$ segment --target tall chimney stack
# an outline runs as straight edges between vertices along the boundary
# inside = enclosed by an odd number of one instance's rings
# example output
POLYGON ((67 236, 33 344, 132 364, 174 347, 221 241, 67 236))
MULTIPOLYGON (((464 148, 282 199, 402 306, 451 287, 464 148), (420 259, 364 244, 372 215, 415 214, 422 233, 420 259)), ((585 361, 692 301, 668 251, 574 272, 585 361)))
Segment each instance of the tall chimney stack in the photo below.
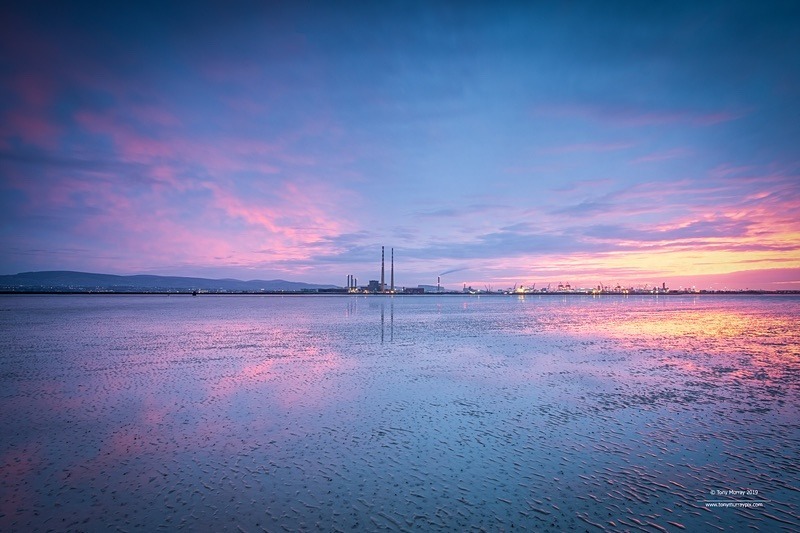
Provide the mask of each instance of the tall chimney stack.
POLYGON ((384 246, 382 246, 381 268, 380 290, 380 292, 384 292, 385 288, 384 264, 384 246))
POLYGON ((394 292, 395 287, 394 284, 394 272, 393 251, 393 247, 391 250, 391 264, 390 285, 390 290, 393 294, 394 292))
POLYGON ((441 292, 440 276, 437 276, 437 292, 441 292))

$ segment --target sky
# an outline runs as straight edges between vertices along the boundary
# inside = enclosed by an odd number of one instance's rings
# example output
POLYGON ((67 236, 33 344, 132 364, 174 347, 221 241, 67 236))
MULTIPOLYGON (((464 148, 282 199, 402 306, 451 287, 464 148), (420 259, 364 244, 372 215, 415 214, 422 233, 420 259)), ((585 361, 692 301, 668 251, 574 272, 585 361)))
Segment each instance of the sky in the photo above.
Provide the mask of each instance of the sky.
POLYGON ((380 246, 394 250, 396 285, 435 284, 439 275, 444 286, 502 289, 517 284, 640 285, 665 283, 670 287, 800 289, 800 5, 796 2, 287 2, 283 3, 47 2, 5 2, 0 9, 0 274, 45 270, 289 280, 344 285, 350 273, 363 284, 380 276, 380 246))

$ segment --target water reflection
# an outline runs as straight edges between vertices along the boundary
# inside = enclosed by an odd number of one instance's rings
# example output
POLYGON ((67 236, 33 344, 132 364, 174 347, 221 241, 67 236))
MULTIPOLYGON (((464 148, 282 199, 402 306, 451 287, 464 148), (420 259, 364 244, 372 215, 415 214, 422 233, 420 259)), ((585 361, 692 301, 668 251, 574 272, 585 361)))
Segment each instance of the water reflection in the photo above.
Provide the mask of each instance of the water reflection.
POLYGON ((362 297, 351 296, 346 299, 345 316, 349 318, 357 316, 359 301, 362 297))
POLYGON ((781 417, 788 416, 782 407, 787 398, 800 397, 800 332, 796 327, 800 306, 797 299, 787 298, 779 301, 766 299, 710 297, 663 298, 595 299, 570 298, 554 315, 550 301, 528 302, 519 308, 517 321, 503 329, 510 335, 532 337, 545 349, 533 366, 519 374, 532 381, 540 380, 542 369, 566 374, 595 388, 585 398, 594 397, 603 408, 625 408, 642 402, 682 409, 694 401, 734 406, 746 412, 772 412, 781 417))
MULTIPOLYGON (((389 343, 393 342, 394 338, 394 298, 389 296, 389 343)), ((384 344, 385 340, 385 331, 386 327, 385 323, 386 305, 385 300, 382 300, 380 306, 381 334, 381 344, 384 344)))
POLYGON ((673 521, 690 530, 747 525, 769 530, 773 516, 796 523, 797 460, 800 359, 799 304, 793 300, 659 299, 528 298, 325 298, 171 298, 19 299, 9 328, 0 329, 0 385, 6 393, 0 399, 0 488, 4 494, 0 530, 39 530, 59 523, 63 529, 170 529, 185 520, 188 529, 300 530, 313 529, 492 529, 570 530, 581 522, 669 529, 673 521), (710 488, 753 486, 781 505, 737 514, 699 508, 697 503, 710 488), (398 314, 399 342, 394 343, 395 306, 398 314), (48 311, 53 323, 41 324, 48 311))

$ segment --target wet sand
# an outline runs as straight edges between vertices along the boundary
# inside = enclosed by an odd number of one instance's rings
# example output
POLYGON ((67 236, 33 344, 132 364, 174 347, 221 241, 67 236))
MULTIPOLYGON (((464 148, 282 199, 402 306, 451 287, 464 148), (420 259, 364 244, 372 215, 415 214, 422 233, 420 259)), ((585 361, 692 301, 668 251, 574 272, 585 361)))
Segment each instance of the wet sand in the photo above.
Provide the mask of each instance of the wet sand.
POLYGON ((0 530, 118 530, 201 529, 225 531, 368 530, 646 530, 798 530, 800 520, 800 298, 787 296, 631 298, 328 297, 0 296, 0 480, 0 530), (709 507, 717 502, 741 502, 735 506, 709 507))

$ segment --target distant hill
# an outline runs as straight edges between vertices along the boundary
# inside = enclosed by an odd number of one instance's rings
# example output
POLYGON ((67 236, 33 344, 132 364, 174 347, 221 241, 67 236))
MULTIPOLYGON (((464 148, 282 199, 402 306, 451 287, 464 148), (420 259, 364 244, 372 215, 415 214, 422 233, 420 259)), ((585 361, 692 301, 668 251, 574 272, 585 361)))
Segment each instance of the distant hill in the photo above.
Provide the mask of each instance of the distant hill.
POLYGON ((281 280, 257 280, 243 281, 235 279, 216 279, 147 275, 124 276, 68 271, 42 271, 22 273, 11 275, 0 275, 0 290, 13 291, 52 291, 56 292, 73 291, 154 292, 186 291, 197 290, 215 292, 223 292, 298 291, 334 288, 334 285, 321 285, 281 280))

